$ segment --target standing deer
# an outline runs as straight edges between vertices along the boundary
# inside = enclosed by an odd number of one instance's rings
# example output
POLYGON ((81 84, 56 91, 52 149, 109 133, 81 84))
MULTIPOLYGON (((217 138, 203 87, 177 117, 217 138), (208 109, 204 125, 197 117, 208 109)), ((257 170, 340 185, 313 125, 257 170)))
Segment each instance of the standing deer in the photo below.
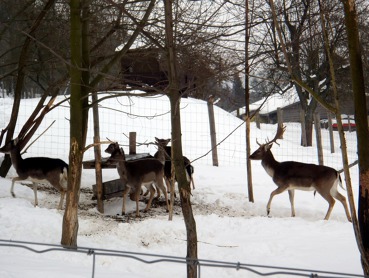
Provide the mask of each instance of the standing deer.
POLYGON ((149 200, 145 209, 145 212, 149 210, 155 193, 155 188, 151 185, 154 184, 160 188, 164 193, 167 207, 167 211, 169 211, 168 197, 166 191, 163 181, 164 175, 164 170, 163 165, 159 160, 152 158, 130 161, 126 161, 123 149, 119 147, 118 143, 111 143, 105 151, 107 153, 112 154, 106 163, 116 164, 117 166, 118 173, 123 183, 125 184, 125 188, 123 192, 122 216, 125 214, 125 204, 127 195, 131 190, 134 194, 136 203, 136 217, 140 217, 139 208, 139 204, 138 204, 141 191, 141 186, 146 186, 150 192, 149 200))
POLYGON ((19 144, 17 139, 10 141, 1 148, 0 147, 0 152, 10 154, 12 164, 16 171, 18 176, 12 179, 11 194, 15 198, 14 189, 14 185, 16 181, 29 180, 33 182, 33 188, 35 200, 35 206, 38 206, 37 191, 37 183, 45 181, 49 182, 53 187, 59 191, 61 195, 58 209, 62 209, 68 176, 68 165, 63 160, 45 157, 32 157, 24 159, 21 157, 19 144))
MULTIPOLYGON (((155 137, 155 143, 158 147, 158 151, 154 154, 155 159, 156 158, 164 164, 164 169, 165 179, 167 186, 168 189, 171 188, 169 185, 171 183, 172 173, 171 152, 171 147, 166 145, 170 142, 170 139, 159 139, 155 137)), ((190 163, 190 161, 187 157, 183 156, 184 164, 186 169, 186 173, 187 179, 192 184, 194 190, 195 188, 194 182, 193 178, 194 168, 190 163)))
POLYGON ((269 215, 272 200, 274 196, 288 190, 291 207, 291 216, 295 217, 294 200, 294 190, 317 191, 329 204, 328 210, 324 219, 328 221, 335 202, 335 198, 341 202, 345 210, 348 221, 352 222, 345 197, 338 192, 337 185, 339 184, 343 189, 341 179, 339 173, 333 168, 321 165, 301 163, 300 162, 290 161, 280 162, 276 161, 271 151, 272 144, 277 143, 276 140, 281 138, 286 128, 278 124, 278 129, 274 139, 264 144, 257 143, 259 147, 249 158, 253 160, 261 160, 261 163, 265 170, 272 178, 278 188, 271 193, 267 206, 267 214, 269 215))

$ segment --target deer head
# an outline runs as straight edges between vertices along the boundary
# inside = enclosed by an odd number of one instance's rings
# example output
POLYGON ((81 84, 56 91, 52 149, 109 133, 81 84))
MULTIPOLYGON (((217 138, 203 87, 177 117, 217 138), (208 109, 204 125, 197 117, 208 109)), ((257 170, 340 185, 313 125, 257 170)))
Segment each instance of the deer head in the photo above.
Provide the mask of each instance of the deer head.
POLYGON ((256 143, 260 146, 259 147, 253 154, 251 154, 249 158, 253 160, 262 160, 265 156, 265 155, 271 148, 273 144, 274 143, 278 144, 277 141, 278 139, 282 139, 283 138, 283 134, 286 128, 286 127, 281 124, 278 124, 277 132, 276 133, 273 139, 271 140, 266 141, 266 143, 262 144, 260 144, 256 139, 256 143))
POLYGON ((156 137, 155 138, 155 144, 159 147, 164 147, 168 145, 168 143, 172 140, 170 139, 160 139, 156 137))
POLYGON ((119 144, 116 142, 110 144, 109 145, 105 151, 105 153, 112 154, 118 151, 119 151, 119 144))

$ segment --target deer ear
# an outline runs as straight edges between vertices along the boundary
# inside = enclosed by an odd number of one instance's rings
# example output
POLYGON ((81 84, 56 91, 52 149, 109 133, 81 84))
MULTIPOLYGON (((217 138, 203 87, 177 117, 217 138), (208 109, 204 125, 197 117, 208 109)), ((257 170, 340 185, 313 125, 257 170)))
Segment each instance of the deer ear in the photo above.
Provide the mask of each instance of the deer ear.
POLYGON ((270 144, 266 144, 265 147, 265 151, 267 151, 271 149, 273 144, 272 143, 270 144))

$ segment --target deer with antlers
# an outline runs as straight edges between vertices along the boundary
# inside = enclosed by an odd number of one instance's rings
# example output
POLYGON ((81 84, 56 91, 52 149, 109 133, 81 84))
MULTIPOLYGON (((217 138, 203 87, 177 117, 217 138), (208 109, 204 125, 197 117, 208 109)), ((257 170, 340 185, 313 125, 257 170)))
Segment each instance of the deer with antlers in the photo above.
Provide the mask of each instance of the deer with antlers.
POLYGON ((352 222, 345 197, 338 192, 337 184, 339 184, 343 189, 341 179, 339 173, 333 168, 321 165, 303 163, 299 162, 291 161, 280 162, 276 161, 271 151, 272 144, 277 142, 276 141, 281 138, 285 130, 284 125, 279 125, 274 139, 263 144, 258 143, 259 147, 255 152, 251 154, 249 158, 252 160, 261 160, 261 163, 268 175, 272 177, 273 181, 277 186, 276 190, 272 191, 267 206, 267 214, 269 215, 272 200, 274 196, 288 190, 291 207, 291 216, 295 217, 294 198, 294 190, 316 191, 328 202, 329 206, 324 219, 328 220, 329 218, 335 203, 335 199, 339 200, 343 205, 348 221, 352 222))

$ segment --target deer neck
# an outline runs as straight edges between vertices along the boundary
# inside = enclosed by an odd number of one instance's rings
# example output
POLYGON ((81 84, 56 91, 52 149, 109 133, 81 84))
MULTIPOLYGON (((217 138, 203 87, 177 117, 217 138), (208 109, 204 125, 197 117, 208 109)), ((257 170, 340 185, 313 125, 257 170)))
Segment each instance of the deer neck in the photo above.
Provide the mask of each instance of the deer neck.
POLYGON ((23 161, 23 158, 21 156, 19 147, 16 147, 10 151, 10 155, 11 161, 12 163, 14 168, 17 169, 19 168, 23 161))
POLYGON ((269 149, 265 154, 263 158, 261 163, 265 170, 268 174, 270 176, 273 178, 275 171, 275 170, 279 164, 280 163, 276 161, 271 151, 269 149))
POLYGON ((165 159, 166 160, 164 147, 160 146, 159 145, 157 159, 163 164, 165 163, 165 159))

